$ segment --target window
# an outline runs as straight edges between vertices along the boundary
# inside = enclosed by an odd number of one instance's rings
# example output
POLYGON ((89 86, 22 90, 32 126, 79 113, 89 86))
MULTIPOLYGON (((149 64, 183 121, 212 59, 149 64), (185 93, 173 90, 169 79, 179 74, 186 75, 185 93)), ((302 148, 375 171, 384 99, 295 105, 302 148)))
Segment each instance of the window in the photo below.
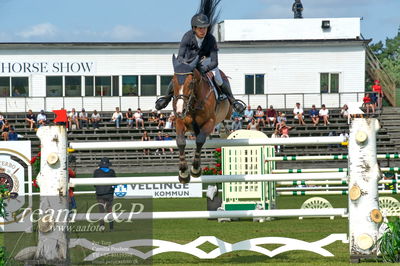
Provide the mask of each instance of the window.
POLYGON ((320 73, 320 92, 323 93, 338 93, 339 91, 339 73, 320 73))
POLYGON ((111 77, 109 76, 99 76, 95 77, 95 96, 111 96, 111 77))
POLYGON ((91 77, 87 76, 85 78, 85 96, 94 96, 94 78, 90 76, 91 77))
POLYGON ((10 95, 10 78, 8 77, 0 77, 0 97, 9 97, 10 95))
POLYGON ((174 76, 161 76, 160 93, 162 95, 166 95, 168 92, 168 88, 169 84, 171 81, 173 77, 174 76))
POLYGON ((113 81, 112 88, 113 93, 112 96, 119 96, 119 76, 114 76, 112 77, 113 81))
POLYGON ((122 96, 138 96, 138 76, 122 76, 122 96))
POLYGON ((66 76, 65 79, 65 96, 70 97, 76 97, 81 96, 81 76, 66 76))
POLYGON ((264 74, 252 74, 250 75, 245 75, 245 94, 264 94, 264 74))
POLYGON ((29 84, 28 77, 13 77, 11 78, 11 82, 12 96, 15 97, 25 97, 29 96, 29 84))
POLYGON ((46 79, 46 93, 47 97, 62 97, 62 76, 47 76, 46 79))
POLYGON ((157 87, 156 76, 142 76, 140 77, 141 83, 141 96, 156 96, 157 87))

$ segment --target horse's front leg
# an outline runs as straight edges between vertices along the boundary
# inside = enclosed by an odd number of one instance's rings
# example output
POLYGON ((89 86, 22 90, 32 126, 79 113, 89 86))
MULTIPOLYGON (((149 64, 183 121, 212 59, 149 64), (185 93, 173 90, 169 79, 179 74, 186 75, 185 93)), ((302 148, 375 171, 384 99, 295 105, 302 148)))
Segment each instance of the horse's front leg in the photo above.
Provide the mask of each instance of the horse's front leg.
POLYGON ((177 138, 176 140, 179 151, 179 175, 178 173, 179 181, 180 183, 185 184, 190 182, 190 176, 187 163, 185 156, 185 151, 186 141, 184 133, 185 133, 184 127, 186 127, 183 125, 179 126, 179 124, 177 124, 177 138))
POLYGON ((203 146, 206 141, 207 138, 211 133, 214 129, 214 127, 215 123, 213 119, 210 119, 200 130, 199 134, 196 137, 196 149, 193 164, 190 171, 191 176, 196 177, 200 177, 202 173, 201 164, 201 151, 203 146))

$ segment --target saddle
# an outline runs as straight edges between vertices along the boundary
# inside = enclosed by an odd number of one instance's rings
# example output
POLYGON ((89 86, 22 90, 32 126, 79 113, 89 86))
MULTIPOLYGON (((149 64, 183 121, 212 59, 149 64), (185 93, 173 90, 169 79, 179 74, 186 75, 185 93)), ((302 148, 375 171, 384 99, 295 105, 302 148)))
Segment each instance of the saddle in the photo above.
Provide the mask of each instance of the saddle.
MULTIPOLYGON (((205 80, 206 79, 210 86, 214 91, 215 98, 218 104, 223 101, 227 99, 227 95, 224 94, 221 90, 219 86, 215 82, 213 73, 210 71, 204 75, 205 80)), ((226 75, 221 71, 220 70, 221 75, 224 80, 228 81, 226 75)))

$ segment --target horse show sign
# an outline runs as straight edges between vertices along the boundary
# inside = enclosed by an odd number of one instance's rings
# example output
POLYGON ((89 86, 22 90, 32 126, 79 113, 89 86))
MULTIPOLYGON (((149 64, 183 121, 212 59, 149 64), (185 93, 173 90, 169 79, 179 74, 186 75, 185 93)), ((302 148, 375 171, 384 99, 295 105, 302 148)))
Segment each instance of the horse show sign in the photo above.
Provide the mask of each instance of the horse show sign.
POLYGON ((31 207, 32 200, 32 187, 28 185, 28 195, 25 189, 26 179, 28 184, 31 184, 32 180, 31 166, 30 162, 31 156, 31 141, 9 141, 5 142, 0 142, 0 185, 4 185, 10 193, 10 197, 5 200, 6 206, 6 218, 0 218, 0 232, 5 231, 9 232, 20 231, 28 231, 32 229, 25 223, 17 223, 23 218, 21 209, 26 207, 26 195, 31 196, 27 199, 31 207))
POLYGON ((190 183, 188 184, 141 184, 123 185, 119 185, 115 187, 115 196, 120 197, 138 197, 161 198, 183 198, 202 197, 202 183, 190 183))

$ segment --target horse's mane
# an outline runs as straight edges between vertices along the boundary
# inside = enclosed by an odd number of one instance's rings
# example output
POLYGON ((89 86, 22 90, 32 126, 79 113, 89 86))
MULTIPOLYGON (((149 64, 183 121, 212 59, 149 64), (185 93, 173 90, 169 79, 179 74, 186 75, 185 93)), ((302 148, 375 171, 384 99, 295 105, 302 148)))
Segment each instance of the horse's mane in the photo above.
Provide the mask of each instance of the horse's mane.
POLYGON ((210 22, 210 25, 208 29, 210 33, 211 31, 212 33, 213 26, 218 22, 219 16, 221 11, 219 9, 217 12, 217 8, 221 0, 201 0, 199 10, 198 8, 197 14, 201 13, 205 15, 209 18, 210 22))

